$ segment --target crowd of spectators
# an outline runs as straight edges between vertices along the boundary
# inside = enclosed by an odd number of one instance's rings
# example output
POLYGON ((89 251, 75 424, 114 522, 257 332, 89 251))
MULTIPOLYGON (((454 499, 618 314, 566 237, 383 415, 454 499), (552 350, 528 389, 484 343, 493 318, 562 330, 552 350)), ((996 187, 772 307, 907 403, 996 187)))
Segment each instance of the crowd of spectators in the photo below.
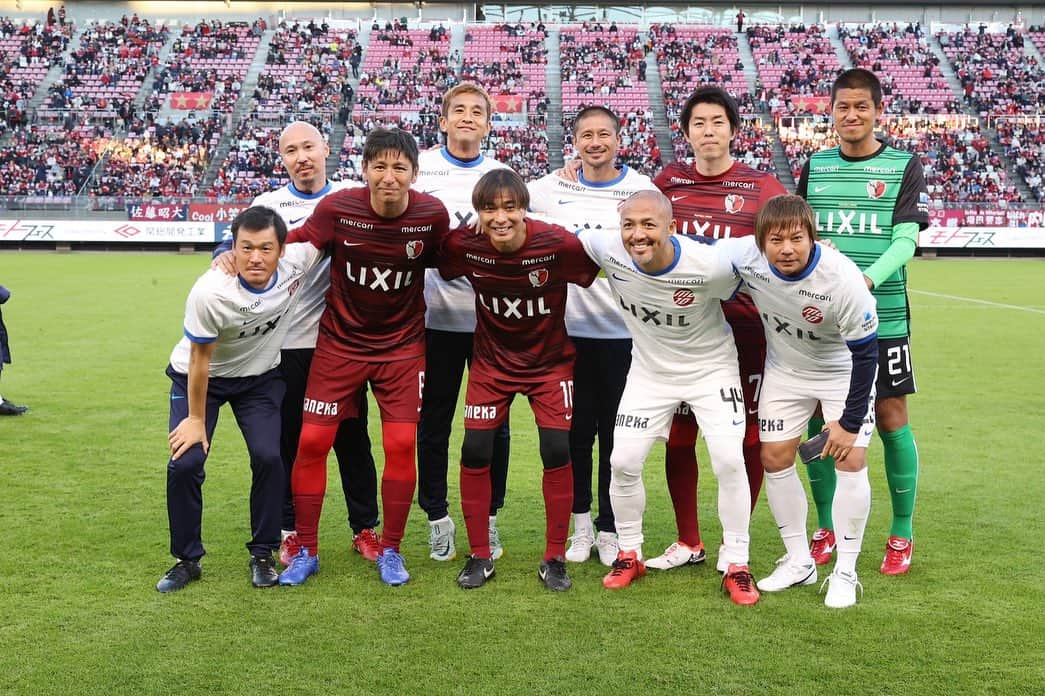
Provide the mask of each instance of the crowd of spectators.
POLYGON ((996 120, 995 125, 999 139, 1017 174, 1020 175, 1038 202, 1045 202, 1045 137, 1045 123, 1041 116, 996 120))
POLYGON ((189 197, 203 193, 199 188, 211 156, 219 141, 226 123, 224 118, 213 116, 202 119, 188 117, 177 122, 167 122, 163 119, 135 119, 124 137, 108 144, 103 172, 96 174, 89 186, 89 195, 99 197, 189 197))
POLYGON ((987 31, 987 25, 981 24, 975 30, 967 24, 962 31, 939 33, 939 41, 962 86, 964 102, 982 116, 1007 114, 1016 115, 1045 111, 1045 70, 1037 58, 1025 50, 1023 33, 1010 25, 1004 33, 987 31))
POLYGON ((415 120, 421 111, 434 109, 438 112, 439 99, 443 91, 459 82, 451 63, 449 33, 417 29, 411 30, 395 22, 371 33, 369 46, 365 53, 362 70, 359 76, 359 87, 356 106, 353 110, 353 118, 359 123, 371 118, 384 119, 391 114, 402 119, 415 120))
MULTIPOLYGON (((29 119, 28 108, 30 100, 52 66, 59 64, 73 32, 73 24, 64 22, 64 7, 61 21, 36 22, 32 24, 17 22, 9 17, 0 17, 0 116, 0 134, 7 128, 28 123, 29 119)), ((48 17, 55 16, 52 9, 48 17)))
POLYGON ((842 66, 823 25, 795 24, 787 26, 757 24, 745 30, 755 61, 761 88, 758 94, 759 105, 762 110, 767 108, 775 115, 795 114, 812 112, 824 105, 830 94, 830 87, 842 66))
POLYGON ((84 121, 39 123, 14 127, 10 135, 10 142, 0 150, 0 190, 5 196, 68 197, 78 194, 91 174, 100 154, 112 137, 112 131, 99 124, 84 121))

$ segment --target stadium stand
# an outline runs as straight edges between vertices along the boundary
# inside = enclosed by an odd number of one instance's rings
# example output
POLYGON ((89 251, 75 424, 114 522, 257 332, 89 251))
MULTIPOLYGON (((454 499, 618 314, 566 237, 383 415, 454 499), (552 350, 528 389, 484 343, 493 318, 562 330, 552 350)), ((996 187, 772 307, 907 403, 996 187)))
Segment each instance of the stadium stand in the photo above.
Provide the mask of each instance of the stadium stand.
POLYGON ((822 25, 809 25, 772 26, 760 24, 749 27, 745 30, 755 61, 761 87, 761 99, 766 102, 773 116, 821 112, 826 108, 833 80, 842 66, 822 25))
POLYGON ((112 130, 87 122, 72 124, 37 124, 20 126, 13 130, 11 142, 0 150, 0 188, 6 196, 27 196, 38 198, 71 197, 79 193, 112 136, 112 130))
POLYGON ((962 31, 939 33, 938 38, 945 53, 964 90, 964 101, 982 116, 1009 114, 1016 115, 1045 110, 1045 71, 1036 58, 1024 50, 1024 34, 1011 26, 1003 33, 986 31, 986 24, 975 30, 967 24, 962 31))
POLYGON ((318 25, 313 20, 290 23, 281 23, 272 39, 263 71, 258 80, 251 112, 262 118, 283 119, 287 112, 308 113, 314 111, 337 111, 341 108, 349 78, 349 61, 357 43, 355 30, 332 29, 324 22, 318 25))
POLYGON ((70 23, 20 23, 9 17, 0 17, 0 105, 4 117, 0 123, 0 134, 8 127, 27 123, 29 102, 53 65, 58 65, 72 35, 74 26, 70 23))
POLYGON ((1013 162, 1015 172, 1020 175, 1038 202, 1045 202, 1045 137, 1045 119, 1040 115, 1033 117, 1002 118, 995 122, 995 127, 1006 154, 1013 162))

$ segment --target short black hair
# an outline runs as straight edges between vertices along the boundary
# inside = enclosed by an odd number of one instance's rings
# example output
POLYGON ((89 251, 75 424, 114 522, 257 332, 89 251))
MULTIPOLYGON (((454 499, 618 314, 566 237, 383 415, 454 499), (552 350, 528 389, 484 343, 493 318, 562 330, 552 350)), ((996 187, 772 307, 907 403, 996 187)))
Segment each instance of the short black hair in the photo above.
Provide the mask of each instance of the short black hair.
POLYGON ((574 136, 576 136, 578 125, 582 120, 588 117, 600 115, 607 117, 613 124, 614 133, 619 135, 620 129, 620 119, 613 111, 606 107, 602 106, 590 106, 581 110, 575 117, 573 121, 571 131, 574 136))
POLYGON ((418 148, 417 143, 413 135, 406 131, 398 128, 376 128, 369 133, 364 144, 361 162, 366 163, 374 160, 386 153, 392 152, 404 155, 409 161, 416 173, 419 167, 418 160, 418 148))
POLYGON ((854 68, 843 71, 835 81, 831 90, 831 102, 833 106, 838 91, 842 89, 869 89, 875 107, 880 109, 883 101, 883 94, 880 81, 874 73, 862 68, 854 68))
POLYGON ((272 227, 275 231, 279 246, 284 246, 288 233, 287 225, 281 216, 274 209, 264 206, 252 206, 240 212, 233 220, 231 224, 232 237, 234 242, 238 240, 238 234, 240 229, 251 231, 262 231, 272 227))
POLYGON ((477 212, 487 205, 493 204, 498 194, 502 194, 511 198, 519 208, 528 209, 530 202, 529 190, 521 177, 514 170, 506 168, 498 168, 488 172, 481 177, 473 189, 472 196, 473 207, 477 212))
POLYGON ((683 133, 688 135, 689 124, 693 110, 697 105, 702 103, 715 104, 723 107, 725 111, 731 127, 731 131, 735 133, 740 130, 740 121, 739 108, 735 99, 722 87, 714 85, 708 85, 697 88, 688 99, 682 109, 679 119, 679 124, 683 133))

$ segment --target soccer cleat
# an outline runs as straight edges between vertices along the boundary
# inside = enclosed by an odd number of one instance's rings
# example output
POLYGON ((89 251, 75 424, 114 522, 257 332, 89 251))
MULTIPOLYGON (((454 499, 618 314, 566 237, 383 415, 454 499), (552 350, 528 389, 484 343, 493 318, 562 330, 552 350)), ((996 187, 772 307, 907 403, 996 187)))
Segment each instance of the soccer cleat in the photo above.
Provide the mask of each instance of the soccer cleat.
POLYGON ((600 561, 604 566, 611 567, 619 552, 618 538, 616 533, 599 531, 596 537, 595 544, 600 561))
POLYGON ((299 540, 296 532, 292 532, 283 537, 279 550, 279 559, 281 564, 285 566, 290 565, 291 561, 299 553, 300 545, 299 540))
POLYGON ((566 591, 572 586, 572 582, 567 573, 565 563, 562 557, 556 557, 540 563, 538 572, 538 576, 546 588, 553 591, 566 591))
POLYGON ((319 560, 318 555, 314 556, 309 554, 309 550, 305 547, 300 547, 297 555, 292 558, 290 563, 279 576, 279 584, 286 586, 294 586, 303 584, 310 576, 319 572, 319 560))
POLYGON ((638 551, 620 551, 612 566, 612 570, 603 579, 602 584, 609 589, 620 589, 628 586, 635 580, 645 575, 645 564, 638 557, 638 551))
POLYGON ((438 561, 448 561, 456 558, 455 534, 455 526, 452 519, 448 516, 440 520, 430 522, 430 536, 429 540, 430 552, 430 559, 438 561))
POLYGON ((835 534, 832 530, 824 528, 818 528, 813 536, 810 545, 810 553, 816 565, 824 565, 829 563, 836 544, 835 534))
POLYGON ((12 416, 23 415, 29 410, 27 406, 14 404, 6 399, 0 399, 0 416, 12 416))
POLYGON ((495 576, 495 570, 493 561, 491 559, 479 558, 472 554, 467 561, 464 567, 457 577, 457 584, 464 589, 474 589, 482 586, 488 580, 495 576))
POLYGON ((856 604, 856 591, 859 587, 862 596, 863 590, 862 585, 858 580, 856 573, 849 573, 835 569, 824 581, 820 589, 821 593, 826 584, 827 588, 824 603, 828 608, 846 608, 856 604))
POLYGON ((789 555, 785 555, 777 561, 776 569, 768 576, 757 582, 758 589, 767 592, 776 592, 796 586, 814 584, 817 579, 817 573, 816 564, 810 560, 804 561, 792 562, 789 555))
POLYGON ((580 563, 588 560, 596 540, 593 527, 583 525, 576 528, 574 535, 570 537, 570 545, 565 554, 565 559, 571 562, 580 563))
POLYGON ((257 588, 263 588, 275 586, 279 580, 279 575, 275 567, 275 561, 270 555, 261 557, 255 556, 251 556, 249 567, 251 571, 251 575, 252 585, 257 588))
POLYGON ((352 548, 362 555, 364 559, 371 562, 376 561, 381 549, 379 538, 373 528, 365 528, 357 534, 353 534, 352 548))
POLYGON ((499 532, 496 526, 496 516, 489 516, 489 543, 491 554, 491 560, 498 560, 503 556, 504 550, 500 539, 499 532))
POLYGON ((730 564, 722 579, 722 587, 729 593, 731 601, 739 605, 753 605, 759 600, 760 596, 754 585, 754 580, 747 565, 730 564))
POLYGON ((646 561, 645 566, 660 570, 668 570, 690 564, 697 564, 705 561, 706 555, 702 544, 697 547, 692 547, 678 540, 668 547, 661 555, 646 561))
POLYGON ((913 540, 891 535, 886 546, 885 556, 880 567, 880 573, 887 575, 899 575, 907 573, 910 567, 913 551, 913 540))
POLYGON ((404 584, 409 581, 410 576, 405 567, 403 558, 394 548, 385 548, 377 559, 377 565, 380 577, 383 582, 392 586, 399 586, 404 584))
POLYGON ((185 587, 189 583, 201 579, 201 567, 198 561, 179 560, 175 565, 170 568, 158 582, 156 586, 157 592, 166 593, 177 591, 185 587))

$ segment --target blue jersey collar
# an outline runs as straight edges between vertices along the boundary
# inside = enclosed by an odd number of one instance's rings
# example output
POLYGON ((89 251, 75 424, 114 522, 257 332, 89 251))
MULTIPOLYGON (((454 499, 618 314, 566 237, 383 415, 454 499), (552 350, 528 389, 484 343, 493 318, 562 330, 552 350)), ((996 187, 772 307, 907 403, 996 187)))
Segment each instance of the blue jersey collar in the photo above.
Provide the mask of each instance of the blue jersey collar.
POLYGON ((681 248, 678 239, 674 235, 669 238, 673 246, 674 257, 671 263, 665 268, 660 271, 653 273, 646 272, 633 261, 633 265, 639 273, 652 277, 657 277, 668 273, 676 267, 681 257, 681 248))
POLYGON ((440 151, 443 157, 451 164, 458 167, 467 168, 476 167, 484 161, 484 157, 480 152, 480 155, 474 159, 466 161, 458 159, 451 154, 445 146, 440 151))
POLYGON ((253 294, 262 294, 272 289, 278 281, 278 269, 273 275, 271 282, 267 287, 260 289, 255 288, 243 279, 241 276, 237 275, 240 284, 244 289, 253 294))
POLYGON ((306 200, 321 198, 331 191, 331 185, 328 180, 325 185, 321 189, 314 193, 306 193, 297 189, 292 182, 288 184, 287 188, 294 197, 306 200))
POLYGON ((620 174, 615 178, 609 181, 603 182, 592 182, 585 179, 583 175, 583 169, 578 170, 577 173, 578 181, 582 184, 590 188, 605 188, 613 186, 620 183, 628 174, 628 169, 627 165, 622 165, 620 174))
POLYGON ((805 268, 799 273, 795 275, 786 275, 779 272, 774 265, 770 263, 769 267, 772 273, 779 279, 789 282, 794 282, 802 280, 806 278, 811 274, 818 264, 821 257, 821 248, 819 244, 814 243, 814 247, 811 259, 805 268))

